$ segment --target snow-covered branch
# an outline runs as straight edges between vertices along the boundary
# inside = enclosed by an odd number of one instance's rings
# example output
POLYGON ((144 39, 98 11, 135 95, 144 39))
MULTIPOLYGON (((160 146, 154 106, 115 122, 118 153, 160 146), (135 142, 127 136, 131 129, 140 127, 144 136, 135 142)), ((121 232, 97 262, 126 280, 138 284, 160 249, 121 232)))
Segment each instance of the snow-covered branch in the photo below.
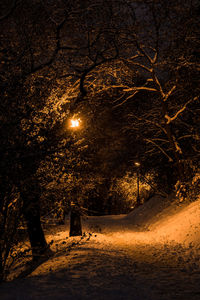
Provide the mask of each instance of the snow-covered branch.
MULTIPOLYGON (((113 107, 116 108, 123 105, 125 103, 130 99, 134 97, 138 92, 139 91, 135 91, 135 92, 130 95, 131 96, 126 97, 123 101, 118 104, 117 104, 113 107)), ((124 97, 124 93, 120 98, 117 99, 117 101, 119 101, 124 97)))
POLYGON ((154 82, 158 88, 159 91, 163 99, 165 99, 165 95, 166 96, 163 90, 160 82, 156 74, 155 75, 155 71, 153 67, 151 70, 151 75, 154 82))
POLYGON ((139 87, 127 88, 123 90, 127 92, 134 91, 144 90, 147 91, 152 91, 157 92, 157 89, 143 86, 141 87, 139 87))
POLYGON ((165 119, 168 121, 165 123, 169 124, 176 119, 177 119, 177 118, 187 107, 187 105, 194 101, 198 100, 198 97, 194 97, 196 98, 191 99, 187 102, 186 102, 182 108, 172 117, 170 117, 170 116, 166 114, 165 117, 165 119))
POLYGON ((166 101, 176 88, 176 85, 174 85, 166 95, 165 93, 165 96, 163 100, 164 101, 166 101))
POLYGON ((145 141, 152 144, 156 147, 168 158, 169 162, 173 162, 173 159, 167 154, 165 150, 156 143, 153 141, 149 139, 144 139, 145 141))

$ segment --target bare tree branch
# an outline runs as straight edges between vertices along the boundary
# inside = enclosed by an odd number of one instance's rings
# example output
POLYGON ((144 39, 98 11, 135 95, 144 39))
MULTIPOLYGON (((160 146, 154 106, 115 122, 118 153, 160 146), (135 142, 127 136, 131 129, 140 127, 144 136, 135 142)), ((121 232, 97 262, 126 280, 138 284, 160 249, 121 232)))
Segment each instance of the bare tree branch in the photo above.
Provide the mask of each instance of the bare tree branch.
POLYGON ((173 160, 160 146, 153 141, 149 139, 144 139, 146 142, 147 140, 147 142, 152 144, 156 147, 168 158, 169 162, 173 162, 173 160))
POLYGON ((4 15, 0 16, 0 21, 1 21, 5 19, 10 16, 15 9, 16 7, 17 0, 13 0, 8 10, 4 15))
MULTIPOLYGON (((124 99, 126 100, 124 100, 118 104, 113 107, 114 108, 116 108, 123 105, 125 103, 131 98, 135 96, 138 92, 139 91, 135 91, 133 94, 126 98, 124 99)), ((124 94, 123 93, 122 97, 121 97, 120 97, 119 101, 121 98, 123 98, 124 94)))

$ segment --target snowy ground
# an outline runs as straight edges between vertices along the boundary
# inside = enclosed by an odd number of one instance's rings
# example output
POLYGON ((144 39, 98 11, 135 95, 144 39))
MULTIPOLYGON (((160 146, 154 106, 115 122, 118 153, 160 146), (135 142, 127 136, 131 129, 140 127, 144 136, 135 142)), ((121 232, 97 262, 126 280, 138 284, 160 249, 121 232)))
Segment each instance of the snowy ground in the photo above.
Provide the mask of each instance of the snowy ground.
POLYGON ((53 239, 52 249, 55 253, 50 259, 42 264, 25 278, 2 284, 0 288, 0 300, 16 300, 57 299, 64 300, 79 299, 112 300, 116 299, 149 300, 176 300, 200 300, 200 199, 189 205, 179 205, 175 203, 168 207, 168 200, 155 197, 128 215, 97 217, 89 217, 82 221, 85 233, 83 237, 69 238, 68 222, 63 226, 52 228, 47 235, 48 243, 53 239))

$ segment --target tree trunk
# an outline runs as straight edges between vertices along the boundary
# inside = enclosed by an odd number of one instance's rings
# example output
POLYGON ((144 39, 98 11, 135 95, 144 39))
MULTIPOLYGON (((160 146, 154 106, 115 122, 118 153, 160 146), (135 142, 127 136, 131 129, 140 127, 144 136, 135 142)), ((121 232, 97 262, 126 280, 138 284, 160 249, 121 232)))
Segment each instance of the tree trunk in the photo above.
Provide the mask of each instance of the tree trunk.
POLYGON ((166 125, 166 130, 168 138, 169 141, 172 147, 174 156, 175 158, 175 162, 177 163, 175 163, 178 175, 179 180, 182 182, 184 181, 184 173, 183 164, 182 166, 180 155, 176 147, 176 139, 174 135, 173 135, 170 127, 167 123, 166 125))
POLYGON ((26 221, 27 227, 27 231, 28 233, 31 246, 33 258, 36 259, 40 257, 42 255, 44 255, 47 249, 47 243, 44 234, 41 224, 40 215, 40 211, 39 206, 34 204, 34 206, 29 205, 31 206, 30 207, 24 210, 24 217, 26 221))
POLYGON ((40 217, 39 195, 39 187, 37 183, 32 182, 31 184, 30 180, 27 185, 22 187, 21 195, 23 200, 23 214, 26 221, 27 226, 27 230, 31 246, 32 251, 33 259, 36 259, 44 255, 48 248, 47 244, 42 227, 40 217))
POLYGON ((2 250, 0 247, 0 284, 3 280, 4 274, 3 270, 4 272, 3 267, 3 259, 2 255, 3 257, 2 250))

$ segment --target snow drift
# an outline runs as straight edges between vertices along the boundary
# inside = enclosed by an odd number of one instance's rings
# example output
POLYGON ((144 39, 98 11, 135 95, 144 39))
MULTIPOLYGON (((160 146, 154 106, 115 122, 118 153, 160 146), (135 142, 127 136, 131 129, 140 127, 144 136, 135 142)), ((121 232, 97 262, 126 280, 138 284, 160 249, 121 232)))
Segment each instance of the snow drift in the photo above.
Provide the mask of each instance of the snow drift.
POLYGON ((191 244, 196 245, 200 245, 200 198, 196 201, 192 203, 181 203, 171 198, 163 198, 159 196, 155 196, 142 206, 135 209, 127 215, 94 217, 89 217, 85 223, 85 229, 100 233, 109 235, 111 237, 117 235, 115 241, 122 242, 122 240, 127 241, 127 243, 137 242, 152 243, 180 243, 186 246, 191 244))

